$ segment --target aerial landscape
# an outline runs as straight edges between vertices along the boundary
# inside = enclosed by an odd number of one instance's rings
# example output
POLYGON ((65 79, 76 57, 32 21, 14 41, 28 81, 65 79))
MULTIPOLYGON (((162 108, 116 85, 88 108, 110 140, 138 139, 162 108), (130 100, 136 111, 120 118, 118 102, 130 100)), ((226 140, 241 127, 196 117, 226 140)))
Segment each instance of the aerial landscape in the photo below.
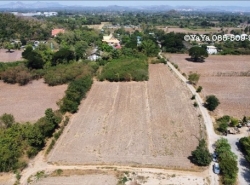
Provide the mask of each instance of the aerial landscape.
POLYGON ((193 1, 126 1, 25 1, 0 1, 0 185, 171 185, 250 185, 250 15, 250 3, 244 0, 244 6, 232 1, 219 1, 213 4, 207 0, 195 6, 193 1))

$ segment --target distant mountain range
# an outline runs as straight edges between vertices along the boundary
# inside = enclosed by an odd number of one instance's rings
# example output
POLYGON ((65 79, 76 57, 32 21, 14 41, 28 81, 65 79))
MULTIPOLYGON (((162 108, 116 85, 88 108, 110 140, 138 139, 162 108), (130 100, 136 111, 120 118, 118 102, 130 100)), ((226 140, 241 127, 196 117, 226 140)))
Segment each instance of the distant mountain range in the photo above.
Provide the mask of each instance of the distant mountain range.
MULTIPOLYGON (((79 5, 70 6, 59 4, 61 3, 50 1, 52 2, 40 2, 40 1, 33 3, 24 3, 20 1, 16 1, 18 2, 11 2, 0 6, 0 10, 44 10, 48 9, 59 10, 68 10, 66 9, 73 10, 97 10, 118 11, 146 11, 155 12, 173 10, 173 9, 179 11, 193 11, 226 12, 250 12, 250 7, 246 7, 224 6, 173 6, 164 5, 144 6, 120 6, 114 5, 110 6, 91 6, 85 5, 87 6, 79 5)), ((115 4, 115 0, 114 3, 115 4)))

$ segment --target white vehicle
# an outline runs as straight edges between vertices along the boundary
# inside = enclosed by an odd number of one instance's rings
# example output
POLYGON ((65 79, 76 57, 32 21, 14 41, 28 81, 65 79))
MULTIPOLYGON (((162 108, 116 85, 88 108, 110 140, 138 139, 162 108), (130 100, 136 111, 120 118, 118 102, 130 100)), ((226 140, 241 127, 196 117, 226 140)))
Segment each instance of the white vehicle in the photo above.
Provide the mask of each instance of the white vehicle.
POLYGON ((219 163, 215 163, 213 166, 213 170, 215 174, 220 174, 220 170, 219 163))

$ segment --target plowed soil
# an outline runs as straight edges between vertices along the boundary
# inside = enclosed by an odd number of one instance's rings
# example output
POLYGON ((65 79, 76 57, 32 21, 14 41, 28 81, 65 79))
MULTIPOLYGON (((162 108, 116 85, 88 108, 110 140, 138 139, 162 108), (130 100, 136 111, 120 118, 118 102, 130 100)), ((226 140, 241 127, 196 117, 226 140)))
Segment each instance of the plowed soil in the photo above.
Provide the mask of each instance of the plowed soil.
POLYGON ((250 115, 250 62, 250 56, 245 55, 241 56, 234 56, 226 55, 228 56, 213 55, 209 56, 203 63, 199 63, 191 62, 185 59, 190 57, 185 54, 167 54, 170 60, 178 65, 181 71, 188 75, 191 72, 196 72, 202 75, 201 76, 198 85, 204 87, 201 94, 204 99, 205 96, 213 94, 216 95, 221 103, 218 107, 214 112, 215 116, 219 116, 228 115, 236 117, 241 118, 245 115, 248 116, 250 115))
POLYGON ((194 107, 190 99, 191 94, 184 84, 183 85, 165 65, 161 64, 150 65, 149 70, 150 77, 148 82, 94 82, 94 83, 86 99, 83 100, 78 113, 73 116, 71 122, 48 157, 48 161, 63 164, 115 164, 156 166, 189 169, 193 167, 188 158, 196 147, 200 136, 200 122, 198 118, 199 112, 194 107))

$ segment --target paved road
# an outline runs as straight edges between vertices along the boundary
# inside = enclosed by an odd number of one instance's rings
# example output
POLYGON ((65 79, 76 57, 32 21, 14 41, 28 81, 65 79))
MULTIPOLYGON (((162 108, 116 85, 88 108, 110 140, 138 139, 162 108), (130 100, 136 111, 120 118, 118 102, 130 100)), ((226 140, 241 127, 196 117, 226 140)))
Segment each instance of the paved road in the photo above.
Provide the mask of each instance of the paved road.
MULTIPOLYGON (((196 95, 196 100, 198 104, 203 117, 206 128, 208 139, 208 147, 210 152, 213 153, 214 150, 213 145, 221 136, 219 136, 214 132, 213 123, 211 118, 207 110, 203 105, 204 103, 203 101, 192 85, 188 83, 188 80, 172 65, 169 61, 167 64, 183 82, 185 82, 192 93, 196 95)), ((250 183, 250 173, 249 164, 245 159, 242 153, 239 151, 238 146, 238 142, 240 138, 245 136, 249 136, 249 132, 244 132, 243 134, 239 135, 240 134, 234 135, 228 135, 224 138, 228 139, 228 141, 231 146, 232 152, 234 152, 238 157, 238 165, 239 169, 238 176, 238 183, 241 185, 249 185, 250 183)), ((212 179, 211 185, 212 184, 218 184, 218 176, 212 173, 211 175, 212 179)), ((209 168, 210 168, 210 172, 212 172, 212 163, 209 168)), ((244 128, 240 129, 243 130, 244 128)))

